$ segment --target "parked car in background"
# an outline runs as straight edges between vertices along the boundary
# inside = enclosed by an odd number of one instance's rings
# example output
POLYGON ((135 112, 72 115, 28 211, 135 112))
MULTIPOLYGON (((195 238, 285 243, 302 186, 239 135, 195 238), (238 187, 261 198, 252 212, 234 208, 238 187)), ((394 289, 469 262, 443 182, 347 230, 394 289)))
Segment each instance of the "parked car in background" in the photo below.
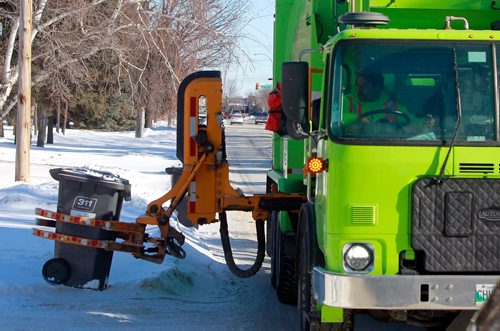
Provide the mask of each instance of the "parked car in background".
POLYGON ((250 114, 246 117, 249 119, 253 121, 254 119, 255 121, 256 116, 261 113, 257 112, 251 112, 253 113, 248 113, 250 114))
POLYGON ((235 113, 234 115, 233 113, 230 119, 230 125, 237 124, 243 125, 243 117, 241 113, 235 113))
POLYGON ((265 113, 260 113, 256 115, 255 116, 255 124, 267 123, 267 122, 269 115, 267 112, 265 113))

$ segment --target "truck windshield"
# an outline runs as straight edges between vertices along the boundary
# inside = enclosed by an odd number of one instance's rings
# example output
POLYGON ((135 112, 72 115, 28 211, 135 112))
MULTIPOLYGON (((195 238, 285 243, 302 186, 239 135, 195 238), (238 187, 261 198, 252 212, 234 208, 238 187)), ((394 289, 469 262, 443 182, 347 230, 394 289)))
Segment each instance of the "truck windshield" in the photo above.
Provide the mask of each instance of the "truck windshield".
POLYGON ((333 75, 330 86, 330 131, 335 137, 350 140, 367 140, 403 144, 410 141, 428 141, 438 143, 451 140, 457 127, 458 99, 461 104, 462 121, 456 138, 457 143, 491 143, 496 141, 495 102, 495 61, 493 57, 495 44, 431 43, 409 43, 357 41, 359 42, 346 42, 337 46, 331 65, 333 75))

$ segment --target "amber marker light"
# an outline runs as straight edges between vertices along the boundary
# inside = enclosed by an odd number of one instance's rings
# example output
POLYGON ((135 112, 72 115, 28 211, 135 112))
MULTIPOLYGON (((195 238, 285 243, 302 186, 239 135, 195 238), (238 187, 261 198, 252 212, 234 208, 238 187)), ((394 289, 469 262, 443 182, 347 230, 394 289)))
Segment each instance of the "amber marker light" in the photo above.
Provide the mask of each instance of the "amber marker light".
POLYGON ((325 170, 325 167, 326 163, 324 159, 317 157, 311 157, 308 159, 307 166, 307 171, 311 173, 312 174, 316 174, 321 172, 325 170))

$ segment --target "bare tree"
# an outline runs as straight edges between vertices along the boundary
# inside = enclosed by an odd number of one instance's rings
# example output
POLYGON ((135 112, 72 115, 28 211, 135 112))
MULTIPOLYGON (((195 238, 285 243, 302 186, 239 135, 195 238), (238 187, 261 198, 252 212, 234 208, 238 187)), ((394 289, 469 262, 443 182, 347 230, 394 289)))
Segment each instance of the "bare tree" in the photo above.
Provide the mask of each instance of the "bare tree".
MULTIPOLYGON (((97 93, 130 93, 133 108, 146 106, 148 118, 173 117, 176 91, 181 79, 189 72, 203 68, 214 68, 235 59, 240 19, 245 12, 246 1, 240 0, 166 0, 162 1, 132 0, 36 0, 33 18, 33 85, 37 94, 42 93, 54 103, 70 101, 98 85, 101 90, 97 93), (106 75, 103 83, 103 71, 106 75)), ((11 93, 18 80, 16 33, 19 27, 18 0, 4 0, 0 5, 0 18, 9 37, 0 42, 1 75, 0 80, 0 118, 4 118, 18 101, 11 93)))

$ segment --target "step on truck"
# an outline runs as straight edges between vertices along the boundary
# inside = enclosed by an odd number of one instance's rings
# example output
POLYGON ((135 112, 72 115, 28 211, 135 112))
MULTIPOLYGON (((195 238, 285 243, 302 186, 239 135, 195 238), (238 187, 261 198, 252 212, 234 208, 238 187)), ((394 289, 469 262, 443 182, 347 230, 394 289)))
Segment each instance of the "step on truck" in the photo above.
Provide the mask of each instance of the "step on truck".
MULTIPOLYGON (((381 321, 398 322, 443 329, 461 311, 479 310, 488 299, 500 278, 500 7, 495 1, 333 0, 276 0, 273 77, 276 90, 272 92, 273 144, 272 168, 267 172, 266 194, 247 196, 229 184, 222 111, 222 88, 220 72, 198 72, 187 77, 178 90, 178 115, 177 156, 183 163, 182 172, 170 191, 148 205, 145 214, 132 223, 71 216, 37 209, 41 225, 67 222, 84 227, 89 226, 115 232, 115 240, 86 239, 73 234, 34 229, 35 236, 97 249, 128 252, 139 258, 161 263, 166 255, 184 259, 184 237, 172 223, 177 208, 185 201, 186 219, 195 226, 220 221, 222 242, 228 267, 238 276, 247 277, 258 272, 267 251, 271 261, 271 282, 281 303, 298 305, 302 330, 353 330, 355 314, 366 313, 381 321), (233 262, 227 227, 227 210, 247 210, 256 221, 258 248, 256 262, 248 269, 242 270, 233 262), (152 238, 144 231, 147 224, 160 227, 160 237, 152 238), (200 113, 208 120, 200 125, 200 113)), ((64 283, 71 269, 58 258, 45 269, 45 278, 53 283, 64 283)))

